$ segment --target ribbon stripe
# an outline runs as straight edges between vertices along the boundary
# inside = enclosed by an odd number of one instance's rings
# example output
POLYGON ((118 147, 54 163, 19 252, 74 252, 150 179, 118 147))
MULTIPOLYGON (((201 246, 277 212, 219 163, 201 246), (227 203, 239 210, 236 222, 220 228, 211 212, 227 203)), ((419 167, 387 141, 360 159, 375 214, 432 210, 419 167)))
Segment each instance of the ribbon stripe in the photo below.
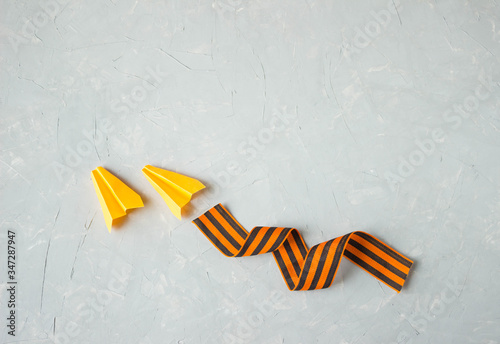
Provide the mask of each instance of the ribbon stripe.
POLYGON ((402 289, 413 262, 409 259, 369 234, 361 231, 356 231, 345 235, 316 245, 308 249, 299 231, 295 228, 277 227, 254 227, 250 232, 246 231, 222 205, 218 204, 193 221, 193 222, 221 253, 229 257, 241 257, 261 254, 272 252, 282 276, 290 290, 310 290, 328 288, 333 282, 341 260, 344 256, 367 272, 398 292, 402 289))

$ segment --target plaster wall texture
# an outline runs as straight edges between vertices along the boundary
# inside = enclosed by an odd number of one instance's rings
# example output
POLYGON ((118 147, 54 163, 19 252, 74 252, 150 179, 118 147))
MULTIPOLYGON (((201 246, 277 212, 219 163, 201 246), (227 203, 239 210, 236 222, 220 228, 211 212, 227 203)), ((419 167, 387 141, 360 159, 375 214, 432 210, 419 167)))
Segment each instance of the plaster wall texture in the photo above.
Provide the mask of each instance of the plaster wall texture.
POLYGON ((58 0, 24 1, 2 0, 0 54, 0 127, 1 319, 7 319, 7 230, 16 232, 16 337, 7 334, 7 320, 1 320, 0 340, 4 343, 304 343, 498 343, 500 336, 500 267, 500 113, 500 12, 497 1, 261 1, 225 0, 203 1, 58 0), (234 259, 223 257, 190 221, 217 203, 223 203, 248 230, 257 225, 298 227, 309 246, 357 230, 369 232, 416 261, 406 285, 399 295, 345 259, 331 288, 307 292, 289 292, 271 255, 234 259), (146 207, 132 211, 118 227, 108 234, 89 172, 97 166, 105 167, 142 195, 146 207), (176 219, 140 171, 147 163, 199 179, 209 187, 195 196, 181 221, 176 219))

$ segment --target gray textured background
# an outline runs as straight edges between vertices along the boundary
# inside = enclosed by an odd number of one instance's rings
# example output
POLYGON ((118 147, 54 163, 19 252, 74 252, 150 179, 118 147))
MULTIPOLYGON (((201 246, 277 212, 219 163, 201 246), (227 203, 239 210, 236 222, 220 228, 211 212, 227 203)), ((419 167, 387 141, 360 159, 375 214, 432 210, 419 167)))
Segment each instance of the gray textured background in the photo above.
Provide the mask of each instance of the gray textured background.
POLYGON ((497 343, 500 337, 500 267, 500 188, 500 66, 500 12, 497 1, 423 1, 400 4, 396 1, 254 1, 232 0, 198 1, 59 0, 27 1, 1 0, 0 181, 2 319, 6 318, 6 236, 8 228, 17 232, 17 337, 8 336, 3 320, 0 333, 1 342, 53 343, 497 343), (368 231, 416 261, 406 286, 399 295, 348 261, 343 261, 332 288, 311 292, 289 292, 271 255, 231 260, 221 255, 190 221, 221 201, 244 226, 269 225, 299 227, 310 246, 354 230, 368 231), (132 211, 117 230, 107 231, 89 172, 102 164, 143 196, 146 207, 132 211), (178 221, 142 175, 141 168, 148 163, 200 179, 210 187, 196 196, 182 221, 178 221))

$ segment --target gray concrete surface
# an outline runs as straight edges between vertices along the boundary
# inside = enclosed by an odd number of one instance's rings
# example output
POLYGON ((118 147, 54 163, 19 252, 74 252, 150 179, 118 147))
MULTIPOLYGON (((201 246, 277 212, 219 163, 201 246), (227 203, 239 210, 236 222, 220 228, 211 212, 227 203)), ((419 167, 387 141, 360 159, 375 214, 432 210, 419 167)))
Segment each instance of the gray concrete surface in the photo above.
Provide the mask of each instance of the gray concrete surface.
POLYGON ((500 132, 499 6, 497 1, 254 1, 232 0, 197 1, 61 0, 21 1, 1 0, 0 127, 1 319, 0 340, 4 343, 413 343, 499 343, 500 334, 500 267, 500 132), (311 292, 289 292, 271 255, 237 259, 223 257, 190 221, 221 201, 244 226, 269 225, 299 227, 310 246, 354 230, 368 231, 416 261, 406 286, 399 295, 345 260, 331 289, 311 292), (103 165, 142 195, 146 206, 132 212, 111 234, 107 231, 89 171, 103 165), (174 217, 140 171, 146 163, 201 179, 209 188, 196 196, 181 222, 174 217), (7 231, 16 232, 16 337, 8 335, 7 231))

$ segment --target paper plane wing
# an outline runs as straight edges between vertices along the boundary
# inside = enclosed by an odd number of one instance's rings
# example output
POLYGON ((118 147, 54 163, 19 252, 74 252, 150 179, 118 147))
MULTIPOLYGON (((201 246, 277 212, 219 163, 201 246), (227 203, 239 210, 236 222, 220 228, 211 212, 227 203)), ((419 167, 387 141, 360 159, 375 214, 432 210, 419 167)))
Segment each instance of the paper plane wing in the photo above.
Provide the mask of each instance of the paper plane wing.
POLYGON ((108 230, 111 231, 113 220, 126 215, 127 210, 144 206, 143 202, 139 194, 134 191, 112 174, 102 167, 99 167, 91 172, 92 177, 97 194, 101 205, 108 230))
POLYGON ((146 177, 156 190, 162 197, 174 215, 179 219, 181 219, 181 210, 191 199, 192 195, 205 187, 200 181, 180 174, 148 165, 144 167, 142 171, 146 177))

